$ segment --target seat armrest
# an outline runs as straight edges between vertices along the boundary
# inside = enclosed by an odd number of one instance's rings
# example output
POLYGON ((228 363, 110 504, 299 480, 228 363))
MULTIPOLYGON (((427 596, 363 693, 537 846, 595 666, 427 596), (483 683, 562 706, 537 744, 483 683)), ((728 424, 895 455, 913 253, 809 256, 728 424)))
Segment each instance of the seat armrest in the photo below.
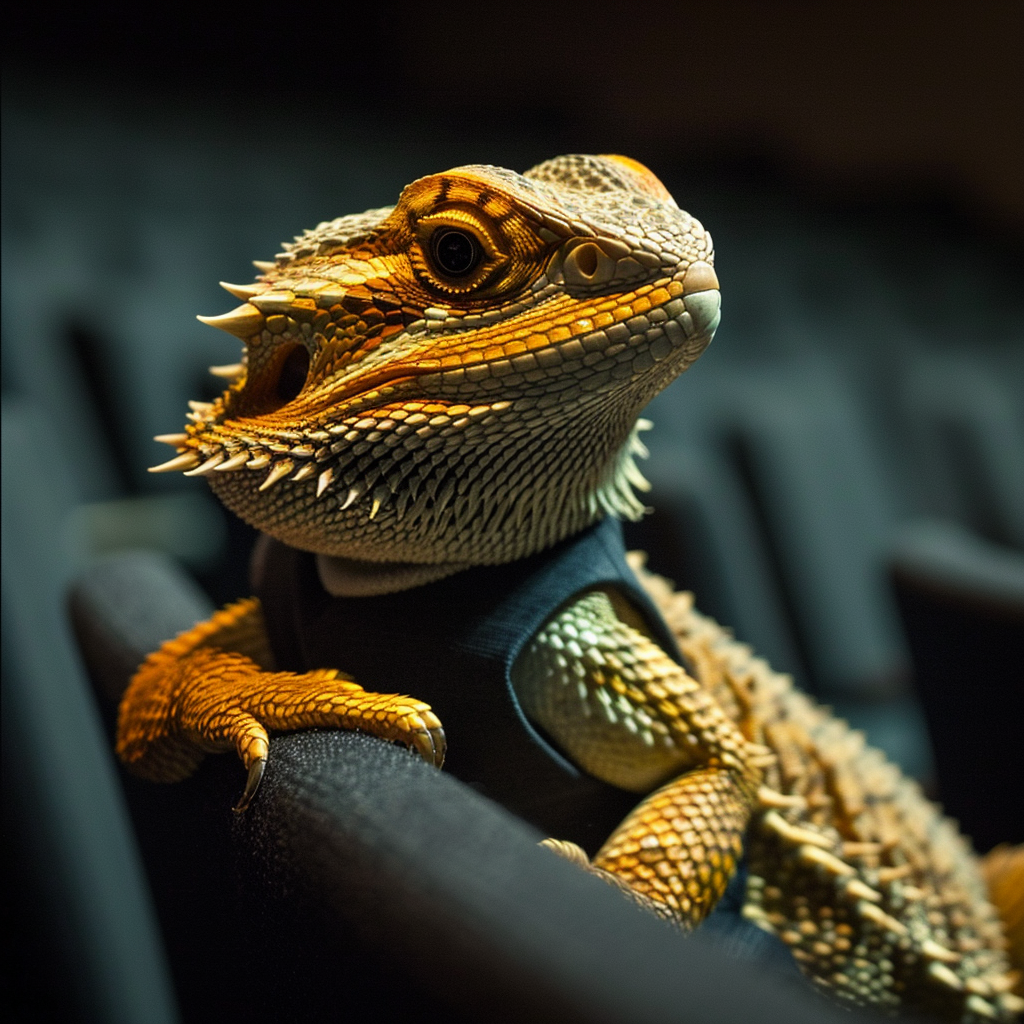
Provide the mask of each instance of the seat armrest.
MULTIPOLYGON (((191 780, 170 787, 125 780, 165 927, 186 1021, 259 1013, 266 1019, 334 1019, 342 1006, 378 1019, 459 1020, 766 1022, 854 1022, 856 1017, 832 1007, 804 987, 758 971, 642 912, 609 887, 536 845, 542 836, 497 805, 399 747, 354 732, 312 731, 274 737, 262 787, 248 812, 235 816, 230 809, 245 775, 235 757, 210 757, 191 780)), ((208 613, 208 604, 176 567, 155 555, 132 553, 99 566, 77 586, 72 597, 73 619, 91 671, 106 700, 117 693, 148 649, 208 613)))

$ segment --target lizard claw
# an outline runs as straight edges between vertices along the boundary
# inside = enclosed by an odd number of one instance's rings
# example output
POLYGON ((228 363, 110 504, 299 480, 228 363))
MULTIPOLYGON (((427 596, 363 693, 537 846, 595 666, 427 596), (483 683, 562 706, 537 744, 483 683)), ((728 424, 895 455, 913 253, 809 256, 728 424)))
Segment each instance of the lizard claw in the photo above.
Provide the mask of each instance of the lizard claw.
POLYGON ((266 766, 266 758, 260 757, 254 760, 249 767, 247 782, 243 792, 233 809, 235 813, 241 814, 247 809, 258 789, 266 766))
POLYGON ((446 740, 443 728, 439 725, 432 727, 427 727, 414 733, 411 739, 411 743, 426 762, 439 769, 443 767, 446 751, 446 740))

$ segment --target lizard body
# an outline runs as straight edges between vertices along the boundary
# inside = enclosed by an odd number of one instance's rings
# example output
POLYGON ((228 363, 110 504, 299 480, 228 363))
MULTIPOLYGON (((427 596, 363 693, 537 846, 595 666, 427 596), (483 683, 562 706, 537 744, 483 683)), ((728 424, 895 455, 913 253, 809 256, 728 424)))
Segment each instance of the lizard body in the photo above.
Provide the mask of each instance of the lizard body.
MULTIPOLYGON (((541 552, 608 516, 639 517, 639 409, 697 358, 715 333, 720 302, 711 238, 646 168, 624 157, 572 157, 547 161, 523 175, 483 165, 455 169, 408 185, 395 207, 326 222, 288 246, 251 286, 226 286, 243 305, 211 322, 245 341, 243 362, 217 371, 231 380, 221 399, 194 405, 185 433, 163 437, 178 454, 158 469, 205 476, 226 506, 279 541, 316 554, 321 581, 335 595, 380 594, 423 585, 474 566, 505 564, 541 552)), ((999 921, 970 848, 946 819, 884 757, 692 607, 692 599, 636 565, 636 573, 680 643, 682 662, 663 650, 635 608, 614 587, 592 587, 555 610, 517 657, 510 678, 521 708, 573 762, 597 778, 644 797, 593 858, 569 843, 552 846, 686 929, 698 925, 723 893, 744 849, 749 863, 745 916, 785 941, 808 977, 841 999, 927 1012, 952 1020, 1010 1019, 1020 1010, 999 921)), ((242 807, 254 794, 268 754, 268 730, 326 726, 356 728, 408 744, 439 766, 446 741, 434 709, 412 698, 368 693, 333 666, 305 673, 276 672, 259 601, 232 605, 151 655, 133 679, 120 710, 118 753, 135 772, 163 782, 186 776, 206 752, 234 748, 250 771, 242 807)))

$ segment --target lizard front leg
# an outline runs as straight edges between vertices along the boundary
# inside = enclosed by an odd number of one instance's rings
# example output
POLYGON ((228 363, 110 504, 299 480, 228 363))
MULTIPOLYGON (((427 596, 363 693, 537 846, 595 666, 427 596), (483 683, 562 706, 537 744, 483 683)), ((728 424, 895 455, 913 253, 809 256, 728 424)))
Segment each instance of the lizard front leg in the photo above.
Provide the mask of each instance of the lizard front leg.
POLYGON ((235 810, 244 810, 256 792, 269 754, 269 731, 288 731, 316 727, 358 729, 385 740, 401 742, 416 749, 428 762, 441 766, 446 746, 442 726, 427 704, 405 696, 371 693, 334 668, 297 673, 275 671, 259 601, 249 598, 229 606, 164 645, 145 660, 132 679, 120 704, 116 753, 133 773, 153 781, 175 782, 192 774, 206 753, 235 750, 249 772, 246 787, 235 810))
POLYGON ((756 805, 764 767, 775 759, 765 748, 750 741, 709 694, 649 636, 638 614, 611 589, 591 591, 574 600, 545 624, 515 664, 512 681, 527 714, 553 736, 578 764, 601 779, 643 793, 667 777, 677 776, 642 801, 609 838, 590 864, 580 848, 554 840, 546 844, 626 890, 637 902, 688 929, 699 924, 723 894, 741 855, 743 835, 756 805))
POLYGON ((660 788, 631 812, 591 861, 579 846, 550 838, 542 844, 615 885, 639 905, 686 929, 696 927, 721 899, 742 855, 743 836, 754 806, 747 781, 718 765, 691 771, 660 788))

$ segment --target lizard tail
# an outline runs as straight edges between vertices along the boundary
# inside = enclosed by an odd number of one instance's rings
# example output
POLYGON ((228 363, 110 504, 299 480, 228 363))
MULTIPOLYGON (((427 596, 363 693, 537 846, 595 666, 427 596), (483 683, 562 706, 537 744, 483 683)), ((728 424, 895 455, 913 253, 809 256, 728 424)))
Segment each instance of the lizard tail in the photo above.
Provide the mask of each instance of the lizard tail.
POLYGON ((1013 967, 1018 973, 1017 989, 1021 987, 1021 978, 1024 973, 1024 845, 1001 844, 988 853, 981 861, 981 870, 989 892, 989 897, 998 912, 1003 924, 1008 946, 1007 952, 1013 967))

